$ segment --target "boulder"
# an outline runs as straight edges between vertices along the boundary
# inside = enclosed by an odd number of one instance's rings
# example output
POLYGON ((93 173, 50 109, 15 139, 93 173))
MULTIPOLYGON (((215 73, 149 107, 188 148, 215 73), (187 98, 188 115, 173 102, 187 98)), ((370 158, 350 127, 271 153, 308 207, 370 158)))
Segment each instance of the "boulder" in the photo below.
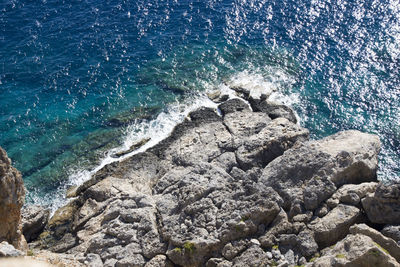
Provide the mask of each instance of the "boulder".
POLYGON ((11 245, 5 241, 4 241, 0 243, 0 257, 16 257, 23 256, 25 253, 17 249, 12 245, 11 245))
POLYGON ((375 192, 377 187, 378 183, 374 182, 368 182, 370 183, 352 184, 348 184, 344 185, 337 190, 327 202, 330 203, 330 208, 334 208, 338 203, 340 203, 357 206, 361 206, 361 199, 365 197, 367 194, 375 192))
POLYGON ((22 208, 22 231, 28 243, 36 239, 44 229, 46 225, 50 215, 50 210, 37 205, 30 206, 22 208))
POLYGON ((363 218, 361 211, 357 207, 346 205, 340 204, 332 210, 325 216, 321 218, 317 218, 307 226, 314 232, 315 239, 318 244, 320 249, 324 248, 333 244, 345 237, 349 232, 350 226, 361 221, 363 218))
POLYGON ((22 234, 21 219, 21 209, 24 203, 25 193, 22 177, 19 171, 14 168, 11 164, 11 161, 4 150, 0 147, 0 241, 6 241, 15 247, 15 248, 25 250, 27 246, 25 239, 22 234))
POLYGON ((230 113, 234 113, 240 111, 250 111, 250 106, 240 98, 233 98, 223 103, 218 106, 219 109, 223 115, 226 115, 230 113))
POLYGON ((337 187, 350 183, 356 184, 364 182, 376 181, 376 175, 378 154, 380 147, 379 137, 351 130, 338 133, 321 140, 311 141, 294 147, 288 150, 281 156, 272 161, 264 170, 260 180, 260 184, 264 184, 273 188, 279 193, 285 202, 284 208, 289 211, 290 218, 307 210, 315 210, 322 202, 326 200, 336 191, 337 187))
POLYGON ((297 123, 297 119, 295 114, 293 110, 289 107, 285 105, 270 101, 266 100, 258 102, 252 103, 253 110, 265 113, 272 119, 281 118, 285 118, 289 120, 289 121, 293 123, 297 123))
POLYGON ((361 234, 365 235, 369 237, 383 249, 381 250, 385 250, 393 257, 399 262, 400 262, 400 246, 394 240, 383 235, 381 233, 365 224, 358 224, 351 227, 350 228, 350 233, 355 234, 361 234))
POLYGON ((366 197, 362 199, 362 205, 370 221, 374 223, 383 224, 398 224, 400 221, 400 184, 388 184, 380 183, 376 189, 375 193, 369 193, 366 197))
POLYGON ((384 235, 391 238, 397 242, 399 245, 400 243, 400 225, 385 225, 381 232, 384 235))
POLYGON ((322 256, 317 258, 312 262, 306 264, 306 266, 324 267, 337 266, 350 266, 359 267, 372 266, 389 267, 400 266, 400 264, 389 254, 369 237, 361 234, 350 234, 344 239, 340 241, 334 246, 323 251, 322 256))

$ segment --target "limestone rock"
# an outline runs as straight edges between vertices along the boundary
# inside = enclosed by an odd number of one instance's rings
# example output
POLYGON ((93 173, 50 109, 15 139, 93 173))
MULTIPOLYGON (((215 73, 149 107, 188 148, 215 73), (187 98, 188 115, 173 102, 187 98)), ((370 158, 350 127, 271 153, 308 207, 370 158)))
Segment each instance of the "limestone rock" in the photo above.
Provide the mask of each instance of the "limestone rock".
POLYGON ((321 249, 336 243, 338 241, 343 238, 348 234, 350 226, 361 221, 362 219, 362 214, 360 210, 356 207, 347 205, 340 204, 332 210, 325 216, 321 218, 317 218, 309 224, 309 228, 314 232, 315 239, 321 249))
MULTIPOLYGON (((369 182, 371 183, 352 184, 348 184, 344 185, 337 190, 332 196, 330 200, 327 200, 331 203, 340 203, 352 205, 357 206, 359 206, 361 199, 365 197, 368 193, 372 193, 376 190, 378 183, 374 182, 369 182)), ((332 205, 331 206, 333 209, 332 205)))
POLYGON ((145 267, 173 267, 173 264, 169 261, 165 255, 158 255, 154 257, 149 261, 145 264, 145 267))
POLYGON ((4 150, 0 147, 0 241, 6 241, 18 249, 26 249, 26 242, 22 234, 21 223, 21 209, 24 203, 25 193, 22 177, 19 171, 14 168, 11 164, 11 161, 4 150))
POLYGON ((322 202, 330 197, 335 191, 337 187, 347 183, 357 183, 373 181, 376 179, 377 157, 380 147, 379 139, 375 135, 366 134, 353 130, 351 131, 345 131, 320 140, 307 142, 303 145, 299 145, 287 150, 284 154, 273 161, 265 168, 260 182, 274 188, 281 196, 285 202, 284 208, 290 211, 291 217, 304 212, 304 210, 315 210, 322 202))
POLYGON ((270 188, 264 187, 252 187, 250 183, 244 188, 224 171, 209 164, 204 163, 188 168, 176 169, 166 174, 154 187, 155 192, 160 196, 157 206, 162 219, 162 231, 164 240, 168 240, 173 249, 167 252, 168 257, 176 264, 185 266, 189 265, 198 266, 205 263, 205 261, 215 250, 222 249, 227 242, 256 233, 260 224, 268 225, 279 212, 280 197, 270 188))
POLYGON ((368 236, 375 242, 385 250, 393 257, 399 262, 400 262, 400 247, 394 240, 383 235, 381 233, 365 224, 356 224, 358 225, 353 225, 350 229, 350 233, 355 234, 362 234, 368 236))
POLYGON ((295 114, 293 110, 289 107, 285 105, 266 100, 256 103, 252 103, 252 106, 255 111, 259 111, 268 114, 268 116, 272 119, 281 118, 285 118, 292 122, 293 123, 297 123, 297 119, 295 114))
POLYGON ((218 107, 223 115, 229 114, 230 113, 234 113, 238 111, 250 111, 250 108, 248 104, 241 99, 239 98, 233 98, 235 99, 231 99, 219 105, 218 107))
POLYGON ((347 266, 361 267, 368 266, 376 266, 385 267, 387 266, 396 267, 400 265, 397 261, 369 237, 364 235, 358 234, 355 235, 351 234, 339 242, 332 248, 327 249, 323 252, 322 257, 316 258, 314 262, 306 264, 306 266, 324 267, 347 266))
POLYGON ((34 205, 36 206, 29 206, 22 209, 22 230, 27 242, 29 242, 36 239, 44 229, 46 225, 50 215, 50 210, 44 208, 40 206, 34 205))
POLYGON ((381 224, 398 224, 400 221, 400 184, 388 184, 380 183, 377 188, 374 194, 372 193, 368 194, 362 201, 362 205, 367 214, 368 217, 371 222, 381 224))
POLYGON ((400 239, 400 225, 387 225, 382 229, 381 233, 386 236, 391 238, 397 242, 399 245, 400 239))
POLYGON ((14 257, 23 256, 24 254, 23 252, 17 249, 16 248, 5 241, 4 241, 0 243, 0 257, 14 257))

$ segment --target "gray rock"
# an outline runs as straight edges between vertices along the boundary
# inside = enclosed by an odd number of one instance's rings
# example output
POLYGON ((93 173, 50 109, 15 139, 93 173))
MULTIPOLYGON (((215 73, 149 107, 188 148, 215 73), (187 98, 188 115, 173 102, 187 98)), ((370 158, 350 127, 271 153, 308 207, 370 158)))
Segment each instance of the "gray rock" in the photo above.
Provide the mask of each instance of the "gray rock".
POLYGON ((381 233, 365 224, 356 224, 358 225, 353 225, 350 229, 350 233, 355 234, 361 234, 365 235, 369 237, 376 243, 384 249, 381 250, 385 250, 393 257, 399 262, 400 262, 400 246, 394 240, 383 235, 381 233))
POLYGON ((160 195, 157 205, 161 217, 163 238, 175 247, 167 252, 168 257, 176 264, 183 265, 201 265, 215 250, 222 249, 227 242, 234 240, 256 233, 260 224, 268 225, 275 218, 279 211, 280 198, 272 189, 264 186, 254 187, 250 184, 246 184, 246 189, 240 187, 233 178, 220 169, 205 163, 197 166, 173 170, 160 179, 154 188, 156 193, 160 195), (181 249, 188 245, 191 249, 181 249))
POLYGON ((377 188, 374 194, 372 193, 368 194, 365 198, 362 199, 362 205, 370 221, 374 223, 383 224, 398 224, 400 221, 400 184, 386 184, 380 183, 377 188))
POLYGON ((316 241, 321 249, 336 243, 338 241, 346 236, 349 232, 350 226, 361 221, 363 218, 361 211, 356 207, 347 205, 339 204, 337 207, 330 211, 327 215, 322 218, 317 218, 308 225, 310 229, 314 232, 314 236, 316 241))
POLYGON ((299 145, 286 151, 283 155, 277 158, 273 161, 265 168, 262 176, 260 182, 273 187, 281 196, 285 200, 284 208, 290 211, 289 215, 292 217, 307 210, 314 210, 334 193, 337 187, 347 183, 358 183, 376 180, 377 158, 380 146, 379 139, 373 135, 361 133, 357 131, 345 131, 317 141, 311 141, 303 145, 299 145))
POLYGON ((400 239, 400 225, 387 225, 382 229, 381 233, 386 236, 391 238, 397 242, 399 245, 400 239))
POLYGON ((267 256, 266 254, 260 247, 256 246, 252 246, 241 254, 241 255, 232 260, 233 266, 237 267, 246 266, 253 267, 264 266, 268 266, 271 261, 267 256))
POLYGON ((225 101, 229 99, 229 95, 227 94, 222 93, 220 90, 216 90, 207 94, 207 95, 212 101, 216 103, 220 103, 225 101))
POLYGON ((0 243, 0 257, 16 257, 23 256, 24 254, 23 252, 17 249, 14 249, 16 248, 8 243, 9 242, 4 241, 0 243))
POLYGON ((352 184, 348 184, 344 185, 337 190, 328 201, 330 201, 331 205, 329 206, 333 208, 333 205, 340 203, 352 205, 357 206, 359 206, 361 199, 365 197, 368 193, 372 193, 376 190, 378 183, 374 182, 369 182, 371 183, 352 184), (336 204, 331 204, 334 203, 336 204))
POLYGON ((84 262, 86 266, 91 267, 103 267, 103 263, 100 256, 96 254, 88 254, 86 257, 85 262, 84 262))
POLYGON ((66 233, 62 238, 54 243, 50 249, 53 252, 63 253, 72 248, 77 244, 77 240, 75 236, 70 233, 66 233))
POLYGON ((231 260, 246 249, 247 249, 248 245, 248 242, 244 240, 240 240, 236 241, 233 241, 226 244, 222 250, 222 254, 227 260, 231 260))
POLYGON ((145 262, 145 260, 142 255, 138 254, 130 254, 125 256, 117 262, 115 263, 115 267, 140 267, 144 266, 145 262))
POLYGON ((208 267, 231 267, 232 265, 232 263, 228 261, 221 258, 212 258, 208 260, 205 266, 208 267))
POLYGON ((285 118, 292 122, 293 123, 297 123, 297 119, 295 114, 293 110, 289 107, 282 104, 281 104, 266 100, 258 102, 251 102, 252 106, 255 111, 259 111, 268 114, 268 116, 272 119, 281 118, 285 118))
POLYGON ((22 208, 22 230, 26 240, 29 242, 37 238, 44 229, 46 225, 50 215, 50 210, 44 208, 40 206, 34 205, 36 206, 30 206, 22 208))
POLYGON ((235 113, 239 111, 250 111, 250 106, 240 98, 233 98, 235 99, 231 99, 223 103, 218 106, 219 109, 223 115, 226 115, 230 113, 235 113))
POLYGON ((373 266, 380 266, 384 267, 389 266, 400 266, 393 257, 388 254, 369 237, 364 235, 358 234, 354 235, 350 234, 344 239, 337 243, 334 247, 325 249, 321 257, 315 259, 315 261, 306 265, 307 266, 329 267, 330 266, 352 266, 356 267, 373 266))
POLYGON ((173 264, 169 261, 165 255, 158 255, 154 257, 149 261, 145 264, 145 267, 173 267, 173 264))

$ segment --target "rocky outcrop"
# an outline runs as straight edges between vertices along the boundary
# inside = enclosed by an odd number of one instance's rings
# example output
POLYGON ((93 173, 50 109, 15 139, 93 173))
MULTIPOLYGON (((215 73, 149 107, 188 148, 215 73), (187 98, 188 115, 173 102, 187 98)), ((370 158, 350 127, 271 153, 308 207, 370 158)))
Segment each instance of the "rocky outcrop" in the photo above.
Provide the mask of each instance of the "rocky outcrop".
POLYGON ((0 242, 5 241, 17 248, 22 250, 26 249, 26 242, 22 234, 21 223, 21 208, 24 203, 25 191, 22 178, 20 172, 11 165, 11 161, 4 150, 0 147, 0 242))
POLYGON ((370 193, 362 200, 362 204, 367 214, 370 221, 374 223, 383 224, 398 224, 400 221, 400 184, 387 184, 381 183, 378 187, 374 193, 370 193))
MULTIPOLYGON (((382 266, 398 266, 399 254, 394 225, 388 225, 380 232, 362 223, 396 224, 397 187, 378 184, 376 180, 377 160, 381 142, 376 136, 352 130, 338 133, 320 140, 310 140, 308 131, 295 123, 296 117, 290 108, 269 101, 267 94, 253 94, 245 88, 237 87, 239 98, 228 99, 230 95, 213 93, 212 97, 219 104, 218 110, 204 107, 190 113, 182 123, 176 126, 170 136, 145 152, 105 166, 89 180, 69 193, 74 199, 54 214, 33 246, 55 252, 65 259, 72 257, 83 265, 92 266, 291 266, 299 265, 320 266, 359 266, 378 263, 382 266), (392 209, 394 214, 382 216, 376 221, 372 217, 392 209)), ((43 217, 32 211, 33 215, 25 217, 41 223, 43 217)))
POLYGON ((50 214, 50 210, 44 208, 40 206, 30 206, 22 208, 22 228, 23 234, 28 243, 29 242, 35 240, 44 229, 48 221, 50 214))

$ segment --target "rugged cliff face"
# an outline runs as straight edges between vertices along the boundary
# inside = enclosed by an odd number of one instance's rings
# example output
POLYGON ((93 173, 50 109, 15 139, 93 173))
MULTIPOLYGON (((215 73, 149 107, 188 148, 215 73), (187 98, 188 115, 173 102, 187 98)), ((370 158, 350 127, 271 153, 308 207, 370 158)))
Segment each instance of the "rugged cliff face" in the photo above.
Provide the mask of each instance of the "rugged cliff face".
POLYGON ((24 205, 25 191, 22 178, 20 172, 11 165, 11 161, 4 150, 0 147, 0 242, 5 241, 12 245, 16 248, 25 250, 27 246, 26 242, 22 234, 21 223, 21 207, 24 205))
MULTIPOLYGON (((212 98, 219 103, 218 109, 202 108, 192 112, 182 124, 177 125, 169 137, 151 149, 124 160, 107 165, 86 182, 69 195, 75 196, 70 203, 56 212, 36 241, 30 245, 39 255, 45 249, 52 251, 56 257, 72 261, 76 266, 274 266, 400 266, 400 237, 398 223, 400 201, 398 185, 379 184, 376 180, 380 143, 377 136, 354 131, 344 131, 320 140, 309 140, 308 131, 296 124, 296 118, 290 108, 267 101, 268 96, 253 97, 241 88, 239 92, 242 98, 229 98, 215 93, 212 98)), ((43 217, 33 212, 28 225, 43 225, 43 217)))

